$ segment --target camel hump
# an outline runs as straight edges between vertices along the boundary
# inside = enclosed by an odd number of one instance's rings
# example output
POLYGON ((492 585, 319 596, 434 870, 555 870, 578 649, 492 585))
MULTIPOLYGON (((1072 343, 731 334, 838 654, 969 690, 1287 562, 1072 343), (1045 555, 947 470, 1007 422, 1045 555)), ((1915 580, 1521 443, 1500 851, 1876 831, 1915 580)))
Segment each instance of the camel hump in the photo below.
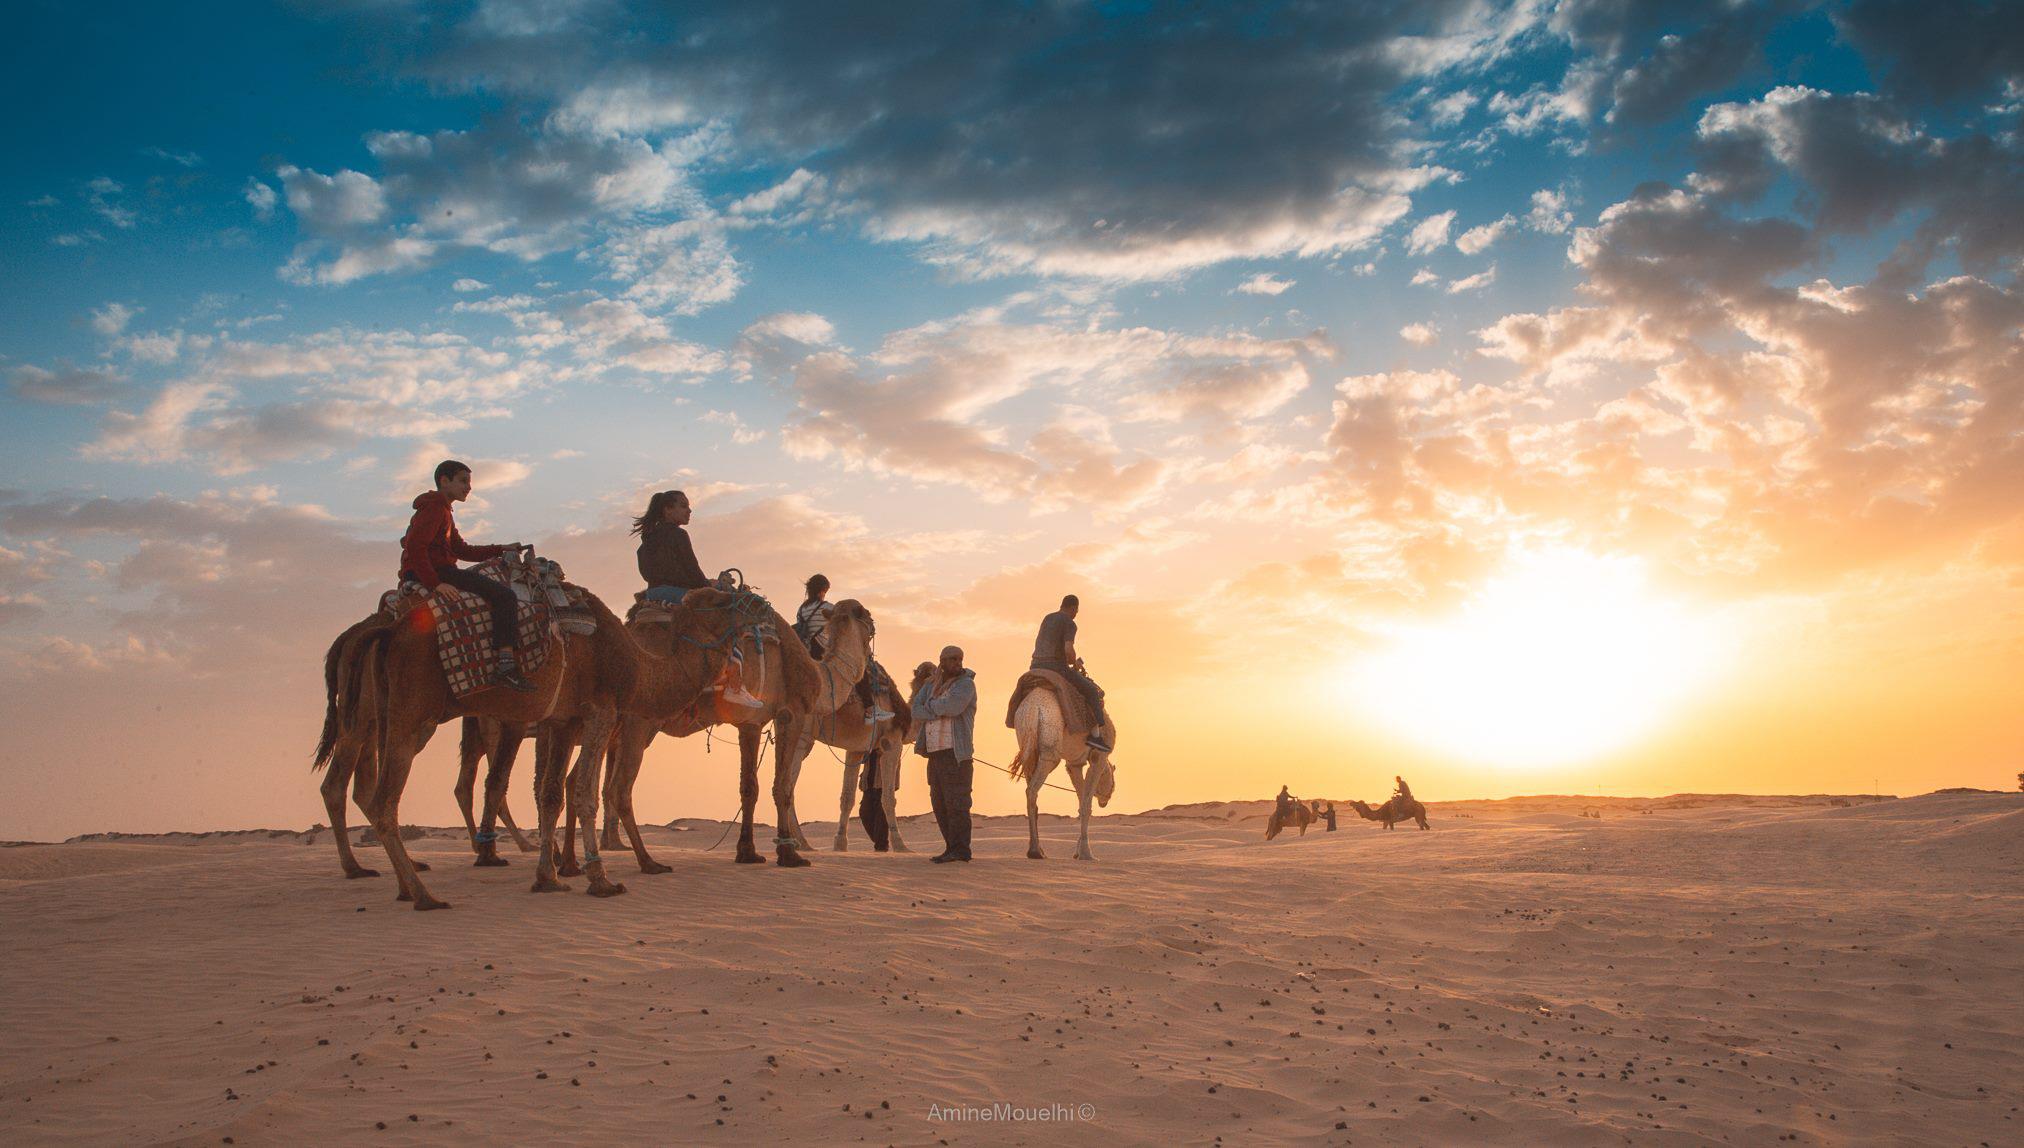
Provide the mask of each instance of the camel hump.
POLYGON ((1065 735, 1086 736, 1095 726, 1094 716, 1081 692, 1060 673, 1045 669, 1031 669, 1023 674, 1016 682, 1008 707, 1006 722, 1007 728, 1016 728, 1016 714, 1021 703, 1029 693, 1036 689, 1044 689, 1053 693, 1062 711, 1065 735))

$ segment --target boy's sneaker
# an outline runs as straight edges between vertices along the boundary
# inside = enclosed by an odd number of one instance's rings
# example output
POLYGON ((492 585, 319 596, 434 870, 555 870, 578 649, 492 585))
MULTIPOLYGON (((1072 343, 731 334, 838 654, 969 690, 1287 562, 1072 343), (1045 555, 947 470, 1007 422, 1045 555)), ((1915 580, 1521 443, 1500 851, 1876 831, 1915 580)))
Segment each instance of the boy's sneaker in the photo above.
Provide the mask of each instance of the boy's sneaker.
POLYGON ((752 695, 741 686, 725 686, 721 692, 723 698, 730 703, 743 707, 756 709, 765 707, 764 702, 752 695))
POLYGON ((1094 751, 1107 753, 1112 751, 1113 747, 1102 733, 1093 731, 1085 739, 1087 747, 1094 751))

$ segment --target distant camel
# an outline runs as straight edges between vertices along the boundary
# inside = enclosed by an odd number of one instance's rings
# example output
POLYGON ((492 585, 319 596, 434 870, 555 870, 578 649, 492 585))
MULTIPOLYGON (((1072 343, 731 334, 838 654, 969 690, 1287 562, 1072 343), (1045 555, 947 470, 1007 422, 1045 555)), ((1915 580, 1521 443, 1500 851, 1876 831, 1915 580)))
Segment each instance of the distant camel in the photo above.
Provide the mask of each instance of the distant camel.
POLYGON ((1394 797, 1375 810, 1359 800, 1349 802, 1364 820, 1381 821, 1387 830, 1394 829, 1396 821, 1415 820, 1421 830, 1429 829, 1424 805, 1417 800, 1394 797))
POLYGON ((1285 812, 1275 809, 1269 821, 1265 836, 1266 841, 1272 840, 1285 828, 1289 826, 1297 827, 1300 835, 1304 836, 1305 830, 1315 819, 1313 813, 1305 802, 1294 801, 1285 812))

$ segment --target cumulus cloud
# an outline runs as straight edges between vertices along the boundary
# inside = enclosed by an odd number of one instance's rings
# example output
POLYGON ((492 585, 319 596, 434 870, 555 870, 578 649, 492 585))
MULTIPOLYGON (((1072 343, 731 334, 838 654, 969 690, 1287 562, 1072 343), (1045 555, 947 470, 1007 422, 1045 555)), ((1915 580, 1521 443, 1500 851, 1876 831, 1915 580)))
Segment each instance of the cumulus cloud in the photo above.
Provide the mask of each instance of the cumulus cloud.
POLYGON ((263 223, 271 221, 274 217, 279 200, 279 196, 271 186, 256 178, 249 178, 242 191, 242 198, 252 209, 256 220, 263 223))
POLYGON ((1481 289, 1488 286, 1496 280, 1496 268, 1494 264, 1485 270, 1452 282, 1444 289, 1450 294, 1458 294, 1481 289))
POLYGON ((30 401, 66 405, 98 405, 126 397, 131 391, 131 384, 126 378, 110 371, 81 368, 64 364, 53 370, 30 365, 19 366, 10 375, 10 387, 14 394, 30 401))
POLYGON ((1525 224, 1534 230, 1550 234, 1563 234, 1572 226, 1572 213, 1567 210, 1567 197, 1564 191, 1553 189, 1540 189, 1532 194, 1525 224))
POLYGON ((1438 329, 1432 324, 1423 322, 1410 324, 1401 328, 1399 334, 1402 339, 1416 346, 1430 346, 1438 340, 1438 329))
POLYGON ((1450 229, 1457 215, 1456 211, 1448 211, 1424 218, 1410 230, 1406 239, 1408 254, 1420 255, 1439 249, 1448 243, 1450 229))
POLYGON ((123 332, 131 318, 143 309, 117 302, 110 302, 103 307, 92 311, 91 328, 97 333, 104 336, 116 336, 123 332))
POLYGON ((1498 220, 1465 230, 1455 241, 1456 250, 1468 255, 1478 254, 1487 249, 1516 225, 1516 218, 1507 214, 1498 220))
POLYGON ((1253 275, 1239 284, 1234 290, 1239 293, 1254 295, 1277 296, 1288 290, 1295 285, 1295 281, 1279 278, 1269 273, 1262 272, 1253 275))

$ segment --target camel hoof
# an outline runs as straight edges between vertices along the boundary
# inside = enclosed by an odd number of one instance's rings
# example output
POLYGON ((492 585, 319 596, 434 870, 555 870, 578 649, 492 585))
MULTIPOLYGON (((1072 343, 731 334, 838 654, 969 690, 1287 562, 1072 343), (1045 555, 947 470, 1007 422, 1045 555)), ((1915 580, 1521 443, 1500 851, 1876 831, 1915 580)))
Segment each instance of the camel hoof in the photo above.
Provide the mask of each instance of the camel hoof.
POLYGON ((1040 849, 1029 849, 1026 855, 1028 859, 1045 859, 1045 855, 1040 849))
POLYGON ((571 886, 560 881, 549 878, 537 878, 530 891, 534 893, 547 893, 566 892, 570 891, 571 886))
POLYGON ((741 849, 735 857, 735 863, 742 864, 763 864, 765 860, 752 849, 741 849))
POLYGON ((404 889, 397 893, 396 902, 409 902, 414 900, 413 896, 404 889))
POLYGON ((647 861, 640 864, 639 869, 642 874, 653 875, 665 874, 673 871, 671 866, 652 861, 647 861))
POLYGON ((1095 861, 1096 859, 1092 853, 1084 852, 1080 852, 1074 855, 1074 859, 1081 861, 1095 861))
POLYGON ((608 831, 599 838, 599 850, 619 851, 625 847, 623 842, 615 832, 608 831))
POLYGON ((839 852, 848 852, 847 840, 839 839, 832 845, 832 851, 839 852))
POLYGON ((568 861, 559 866, 557 872, 560 877, 575 877, 583 875, 584 871, 580 865, 573 861, 568 861))
POLYGON ((430 865, 424 862, 414 861, 413 866, 417 872, 425 872, 430 871, 430 865))
POLYGON ((507 860, 494 854, 480 856, 474 860, 474 867, 506 867, 511 863, 507 860))
POLYGON ((627 891, 623 883, 614 883, 607 881, 593 881, 587 891, 592 897, 607 898, 622 895, 627 891))
POLYGON ((380 875, 377 870, 362 868, 355 869, 346 871, 344 875, 346 879, 353 879, 377 877, 380 875))
POLYGON ((798 851, 789 846, 782 846, 777 849, 776 863, 780 867, 787 868, 810 867, 813 863, 800 855, 798 851))
POLYGON ((451 908, 450 903, 436 899, 431 896, 417 901, 414 905, 415 911, 426 911, 447 909, 451 908))

